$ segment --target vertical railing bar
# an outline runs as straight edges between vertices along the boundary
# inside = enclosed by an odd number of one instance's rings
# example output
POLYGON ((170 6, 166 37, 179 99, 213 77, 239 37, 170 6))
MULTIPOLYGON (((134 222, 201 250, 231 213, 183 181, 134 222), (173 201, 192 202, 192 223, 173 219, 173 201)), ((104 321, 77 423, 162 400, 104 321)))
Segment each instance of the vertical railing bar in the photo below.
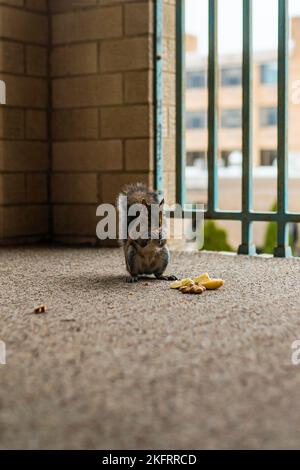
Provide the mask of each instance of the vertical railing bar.
POLYGON ((208 213, 216 211, 218 207, 218 183, 217 179, 218 149, 218 0, 209 0, 209 43, 208 66, 208 213))
POLYGON ((155 119, 154 125, 155 147, 155 188, 162 194, 164 187, 164 176, 163 153, 163 0, 157 0, 155 3, 154 23, 155 39, 155 56, 154 60, 155 70, 155 81, 154 85, 155 103, 155 119))
POLYGON ((242 242, 238 250, 239 254, 255 255, 256 251, 253 241, 253 225, 249 215, 252 209, 253 195, 252 161, 253 149, 253 26, 252 22, 253 4, 252 0, 243 0, 243 53, 242 76, 242 150, 243 157, 242 170, 242 212, 243 216, 242 223, 242 242))
POLYGON ((185 119, 185 0, 176 1, 176 202, 182 205, 185 201, 185 119))
POLYGON ((277 245, 274 251, 274 256, 279 257, 291 256, 291 249, 289 245, 288 226, 286 222, 286 216, 288 205, 288 114, 289 58, 289 0, 278 0, 278 117, 277 130, 278 134, 277 157, 278 174, 277 177, 277 211, 278 215, 277 232, 277 245))

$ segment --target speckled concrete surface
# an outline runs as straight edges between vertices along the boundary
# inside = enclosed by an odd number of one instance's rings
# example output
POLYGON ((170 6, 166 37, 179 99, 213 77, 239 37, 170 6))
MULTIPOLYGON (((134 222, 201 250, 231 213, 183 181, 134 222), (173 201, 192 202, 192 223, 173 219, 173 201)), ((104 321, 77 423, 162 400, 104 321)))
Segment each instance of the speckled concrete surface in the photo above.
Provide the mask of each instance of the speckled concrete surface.
POLYGON ((35 248, 7 248, 0 251, 0 339, 7 343, 7 365, 0 366, 0 448, 50 448, 124 448, 300 448, 300 366, 291 365, 291 343, 300 336, 300 305, 299 300, 300 260, 255 259, 208 254, 177 253, 173 255, 172 272, 184 276, 207 271, 226 280, 226 286, 219 291, 206 293, 202 296, 185 296, 169 289, 168 284, 158 281, 141 282, 136 285, 125 285, 122 252, 118 250, 35 248), (38 316, 30 313, 34 305, 43 301, 50 307, 47 314, 38 316))

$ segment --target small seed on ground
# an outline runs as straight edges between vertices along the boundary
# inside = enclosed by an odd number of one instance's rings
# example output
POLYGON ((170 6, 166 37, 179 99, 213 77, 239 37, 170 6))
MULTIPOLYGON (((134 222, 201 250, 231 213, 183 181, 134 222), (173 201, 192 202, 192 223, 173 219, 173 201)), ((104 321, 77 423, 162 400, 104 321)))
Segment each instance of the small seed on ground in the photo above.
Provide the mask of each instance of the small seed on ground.
POLYGON ((34 309, 33 313, 38 314, 44 313, 48 310, 47 309, 46 305, 43 304, 36 306, 34 309))

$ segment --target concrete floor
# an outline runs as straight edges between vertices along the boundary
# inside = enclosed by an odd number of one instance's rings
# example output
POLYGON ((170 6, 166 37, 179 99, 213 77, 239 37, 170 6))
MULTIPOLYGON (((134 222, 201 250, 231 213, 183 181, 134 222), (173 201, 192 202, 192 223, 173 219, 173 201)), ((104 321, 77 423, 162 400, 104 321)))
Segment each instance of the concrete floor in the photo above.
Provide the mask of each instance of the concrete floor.
POLYGON ((142 281, 135 285, 125 284, 122 252, 118 250, 36 248, 4 248, 0 253, 0 339, 7 343, 7 365, 0 365, 0 447, 33 449, 98 448, 122 449, 143 448, 207 448, 296 448, 300 446, 300 367, 291 364, 291 343, 300 337, 300 260, 279 260, 191 253, 174 253, 171 271, 180 276, 194 275, 207 271, 212 275, 225 278, 227 284, 219 291, 207 292, 202 296, 185 296, 169 289, 167 283, 156 281, 142 281), (31 314, 33 306, 41 302, 48 304, 49 312, 40 316, 31 314))

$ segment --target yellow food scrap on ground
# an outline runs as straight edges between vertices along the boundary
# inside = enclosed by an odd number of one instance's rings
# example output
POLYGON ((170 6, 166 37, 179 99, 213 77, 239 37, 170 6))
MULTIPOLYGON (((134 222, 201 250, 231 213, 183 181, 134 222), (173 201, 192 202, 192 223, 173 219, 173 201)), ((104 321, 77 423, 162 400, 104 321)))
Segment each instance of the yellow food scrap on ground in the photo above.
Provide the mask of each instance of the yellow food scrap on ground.
POLYGON ((196 284, 200 284, 203 285, 203 282, 206 282, 210 280, 210 277, 208 273, 204 273, 199 276, 195 278, 194 277, 194 281, 196 284))
POLYGON ((200 283, 208 290, 215 290, 219 288, 225 284, 224 280, 220 279, 211 279, 208 281, 200 283))
POLYGON ((182 287, 187 287, 195 285, 195 283, 193 279, 189 278, 183 278, 185 279, 175 281, 170 284, 170 288, 173 289, 179 289, 182 287))
POLYGON ((176 281, 170 284, 170 288, 175 289, 179 289, 183 293, 203 293, 196 287, 203 287, 208 290, 215 290, 219 288, 225 284, 224 280, 220 279, 211 279, 208 273, 205 273, 198 276, 193 279, 189 278, 185 278, 179 281, 176 281))
POLYGON ((170 288, 173 289, 180 289, 178 288, 182 287, 182 283, 179 279, 178 281, 175 281, 170 284, 170 288))
POLYGON ((195 283, 193 279, 189 278, 184 278, 186 279, 181 280, 181 286, 193 286, 195 283))

